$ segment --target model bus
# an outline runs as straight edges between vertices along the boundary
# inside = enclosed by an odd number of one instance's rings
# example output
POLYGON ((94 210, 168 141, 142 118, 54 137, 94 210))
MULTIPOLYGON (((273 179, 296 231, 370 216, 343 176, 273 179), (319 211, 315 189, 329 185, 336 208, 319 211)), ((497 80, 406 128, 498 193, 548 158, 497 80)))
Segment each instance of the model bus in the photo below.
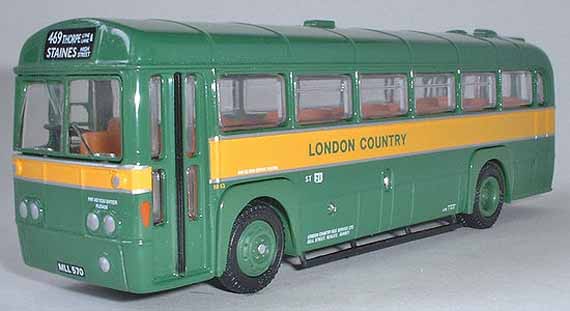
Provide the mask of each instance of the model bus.
POLYGON ((417 31, 383 31, 360 28, 337 29, 333 21, 309 20, 302 26, 266 26, 241 23, 193 23, 164 20, 112 20, 84 18, 57 23, 33 34, 24 44, 17 69, 14 123, 14 179, 16 220, 23 259, 30 266, 105 287, 137 293, 153 292, 214 279, 231 292, 253 293, 270 284, 284 259, 302 268, 466 226, 481 229, 493 226, 505 202, 551 191, 554 157, 554 84, 551 64, 543 51, 523 39, 501 36, 489 30, 428 33, 417 31))

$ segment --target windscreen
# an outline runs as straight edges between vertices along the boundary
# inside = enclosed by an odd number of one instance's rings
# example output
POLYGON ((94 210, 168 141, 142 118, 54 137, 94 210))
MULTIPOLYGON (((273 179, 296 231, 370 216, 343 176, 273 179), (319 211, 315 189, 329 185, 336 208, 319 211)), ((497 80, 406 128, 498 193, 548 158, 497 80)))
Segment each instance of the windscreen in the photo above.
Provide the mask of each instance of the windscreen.
POLYGON ((117 157, 121 155, 121 130, 119 96, 119 86, 117 80, 74 80, 70 82, 69 93, 69 125, 70 129, 69 134, 69 152, 83 155, 117 157))
POLYGON ((26 84, 24 100, 21 147, 25 150, 43 151, 78 156, 116 158, 120 157, 122 152, 120 106, 120 90, 119 81, 114 79, 79 79, 65 82, 30 82, 26 84), (68 88, 63 86, 68 82, 68 88))

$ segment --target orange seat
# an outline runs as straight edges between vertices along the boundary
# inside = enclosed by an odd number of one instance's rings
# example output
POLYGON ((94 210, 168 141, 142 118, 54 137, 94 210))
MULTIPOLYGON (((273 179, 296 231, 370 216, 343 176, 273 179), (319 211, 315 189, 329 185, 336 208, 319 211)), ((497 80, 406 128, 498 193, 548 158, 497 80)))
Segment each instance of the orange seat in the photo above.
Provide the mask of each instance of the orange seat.
POLYGON ((121 157, 121 127, 119 118, 111 118, 107 124, 107 129, 104 131, 99 131, 87 132, 82 134, 83 139, 80 145, 80 154, 85 155, 89 155, 89 152, 84 143, 83 140, 89 145, 90 149, 93 153, 113 153, 117 157, 121 157))
POLYGON ((488 99, 484 98, 466 98, 462 100, 463 109, 466 111, 480 111, 486 109, 489 104, 488 99))
POLYGON ((503 107, 506 108, 514 108, 522 106, 528 105, 531 103, 530 102, 518 97, 503 97, 503 107))
POLYGON ((222 116, 222 124, 223 130, 229 130, 237 128, 243 128, 260 126, 267 125, 277 125, 280 121, 279 116, 277 111, 271 111, 266 113, 262 118, 258 117, 258 115, 251 115, 251 117, 246 116, 242 118, 233 118, 225 116, 222 116))
POLYGON ((401 115, 406 113, 406 111, 402 111, 399 103, 379 103, 381 102, 376 103, 370 102, 362 105, 362 114, 364 118, 379 118, 396 116, 401 115))
POLYGON ((300 109, 298 117, 298 121, 305 123, 314 123, 332 121, 341 120, 345 118, 345 113, 343 107, 333 107, 335 108, 327 107, 322 107, 320 108, 310 108, 300 109))
POLYGON ((449 102, 449 98, 446 96, 439 96, 437 97, 432 97, 422 98, 416 99, 416 112, 419 114, 430 114, 450 111, 452 108, 448 106, 449 102))

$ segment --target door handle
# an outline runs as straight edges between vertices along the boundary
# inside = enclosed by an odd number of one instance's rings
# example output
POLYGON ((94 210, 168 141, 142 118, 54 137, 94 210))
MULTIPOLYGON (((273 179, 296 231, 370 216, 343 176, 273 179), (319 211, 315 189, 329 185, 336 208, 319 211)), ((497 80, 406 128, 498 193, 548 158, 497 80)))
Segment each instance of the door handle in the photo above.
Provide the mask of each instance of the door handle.
POLYGON ((381 174, 382 182, 384 190, 384 191, 388 192, 392 190, 393 187, 392 174, 390 169, 386 169, 381 172, 381 174))

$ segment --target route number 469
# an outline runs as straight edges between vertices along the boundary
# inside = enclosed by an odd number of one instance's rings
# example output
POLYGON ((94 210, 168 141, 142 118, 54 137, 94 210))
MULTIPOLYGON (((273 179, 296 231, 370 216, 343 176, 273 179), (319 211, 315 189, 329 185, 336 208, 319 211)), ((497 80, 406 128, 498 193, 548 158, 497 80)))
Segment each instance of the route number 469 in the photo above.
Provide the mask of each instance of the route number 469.
POLYGON ((51 33, 50 34, 47 40, 48 40, 49 43, 53 45, 61 43, 63 38, 63 32, 59 31, 55 31, 51 33))

